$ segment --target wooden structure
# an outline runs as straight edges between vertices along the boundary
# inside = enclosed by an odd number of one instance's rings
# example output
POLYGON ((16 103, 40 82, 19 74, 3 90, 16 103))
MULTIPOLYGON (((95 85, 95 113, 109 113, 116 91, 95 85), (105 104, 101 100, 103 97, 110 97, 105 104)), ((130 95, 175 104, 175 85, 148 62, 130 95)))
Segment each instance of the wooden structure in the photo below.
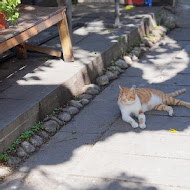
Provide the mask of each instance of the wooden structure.
POLYGON ((57 51, 29 45, 25 41, 32 37, 36 35, 40 32, 56 24, 57 24, 62 48, 64 60, 67 61, 74 61, 72 49, 72 44, 70 36, 65 13, 66 9, 65 7, 41 7, 29 5, 21 5, 19 8, 19 12, 20 14, 18 22, 18 26, 0 31, 0 54, 16 46, 18 58, 27 58, 27 50, 35 51, 48 54, 53 56, 62 57, 62 52, 57 51))

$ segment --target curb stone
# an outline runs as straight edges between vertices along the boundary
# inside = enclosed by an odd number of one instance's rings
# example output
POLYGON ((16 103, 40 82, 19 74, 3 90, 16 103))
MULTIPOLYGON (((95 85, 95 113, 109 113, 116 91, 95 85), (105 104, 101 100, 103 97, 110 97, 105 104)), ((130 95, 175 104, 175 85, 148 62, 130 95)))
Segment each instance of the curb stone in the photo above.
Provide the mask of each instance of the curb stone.
POLYGON ((108 76, 109 80, 113 80, 117 78, 118 78, 117 74, 114 73, 110 71, 106 71, 105 75, 108 76))
POLYGON ((37 132, 37 135, 41 136, 42 138, 47 139, 49 138, 49 134, 42 130, 41 130, 37 132))
POLYGON ((36 135, 33 135, 29 140, 29 142, 33 145, 38 147, 42 145, 43 143, 43 141, 41 137, 36 135))
POLYGON ((104 75, 101 76, 96 79, 97 84, 101 86, 103 86, 109 83, 109 79, 108 76, 104 75))
POLYGON ((69 113, 65 112, 66 113, 60 113, 58 116, 59 119, 65 122, 67 122, 71 120, 71 115, 69 113))
POLYGON ((21 161, 21 159, 17 157, 10 156, 8 162, 9 165, 18 165, 21 161))
POLYGON ((25 152, 30 153, 34 152, 35 151, 35 147, 28 142, 29 141, 25 141, 21 143, 21 147, 23 148, 25 152))
POLYGON ((61 126, 64 125, 64 121, 63 123, 61 120, 58 120, 60 119, 54 116, 51 116, 50 119, 56 122, 61 126))
POLYGON ((24 150, 22 147, 19 147, 17 150, 17 156, 23 158, 24 157, 28 157, 28 155, 24 150))
POLYGON ((90 102, 88 99, 84 99, 80 100, 81 104, 86 105, 90 102))
POLYGON ((51 133, 57 132, 56 131, 58 128, 59 130, 59 125, 56 121, 52 120, 51 120, 44 122, 42 125, 42 129, 43 129, 48 132, 51 133))
POLYGON ((80 102, 75 100, 71 100, 70 103, 70 105, 79 109, 81 109, 83 106, 80 102))
POLYGON ((71 106, 69 107, 63 108, 63 111, 67 112, 72 115, 76 115, 79 111, 79 109, 75 107, 71 106))
POLYGON ((81 101, 81 99, 86 99, 90 100, 94 97, 91 95, 87 94, 83 94, 78 97, 81 101))

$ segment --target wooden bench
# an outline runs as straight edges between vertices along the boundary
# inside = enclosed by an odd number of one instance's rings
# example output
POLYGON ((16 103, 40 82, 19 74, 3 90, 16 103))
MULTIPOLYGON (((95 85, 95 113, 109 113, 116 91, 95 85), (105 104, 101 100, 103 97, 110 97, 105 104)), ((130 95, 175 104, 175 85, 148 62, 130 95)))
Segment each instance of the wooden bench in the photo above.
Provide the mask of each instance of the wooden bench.
POLYGON ((19 8, 20 15, 18 21, 18 27, 10 27, 9 29, 1 30, 0 33, 0 54, 16 46, 17 54, 17 58, 27 58, 27 50, 40 52, 43 53, 58 57, 61 57, 63 51, 63 57, 65 61, 69 62, 74 60, 72 49, 72 44, 69 32, 65 13, 66 9, 65 7, 41 7, 29 5, 21 5, 19 8), (61 43, 62 48, 62 52, 57 51, 48 49, 42 48, 38 46, 33 46, 24 42, 32 37, 36 35, 40 32, 56 24, 57 24, 61 43))

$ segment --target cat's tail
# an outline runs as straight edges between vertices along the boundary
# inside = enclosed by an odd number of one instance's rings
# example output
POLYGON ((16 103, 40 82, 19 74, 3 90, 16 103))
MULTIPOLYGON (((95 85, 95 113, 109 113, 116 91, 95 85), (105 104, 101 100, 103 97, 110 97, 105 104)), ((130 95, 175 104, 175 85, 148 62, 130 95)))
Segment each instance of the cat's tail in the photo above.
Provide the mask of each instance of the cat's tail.
POLYGON ((180 95, 184 93, 185 91, 186 93, 186 89, 180 89, 182 90, 178 90, 174 92, 166 94, 166 96, 171 97, 179 96, 180 95))
POLYGON ((176 99, 175 98, 166 96, 163 100, 163 104, 164 103, 167 105, 172 105, 176 106, 174 105, 184 106, 188 108, 190 108, 190 103, 188 102, 183 101, 176 99))

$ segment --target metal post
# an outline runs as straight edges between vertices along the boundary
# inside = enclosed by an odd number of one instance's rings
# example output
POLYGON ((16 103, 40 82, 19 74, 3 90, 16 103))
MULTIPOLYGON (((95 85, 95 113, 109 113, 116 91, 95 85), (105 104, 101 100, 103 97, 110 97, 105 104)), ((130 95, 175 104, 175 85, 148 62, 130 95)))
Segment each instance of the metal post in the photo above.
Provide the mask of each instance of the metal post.
POLYGON ((115 26, 118 27, 120 23, 119 14, 120 16, 119 4, 119 0, 115 0, 115 26))

